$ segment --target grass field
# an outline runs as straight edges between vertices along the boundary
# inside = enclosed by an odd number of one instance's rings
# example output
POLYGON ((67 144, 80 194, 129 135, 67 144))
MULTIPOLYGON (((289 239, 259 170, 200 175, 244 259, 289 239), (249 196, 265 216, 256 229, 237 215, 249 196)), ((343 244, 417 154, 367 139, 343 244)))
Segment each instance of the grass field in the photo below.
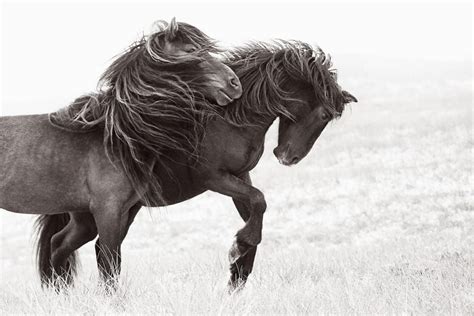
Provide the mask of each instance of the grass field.
POLYGON ((340 120, 330 124, 316 144, 309 156, 298 165, 290 168, 279 165, 270 152, 276 142, 276 125, 270 130, 265 155, 252 174, 255 185, 265 193, 268 206, 264 221, 264 236, 256 258, 255 269, 244 291, 228 296, 226 289, 228 274, 227 252, 234 234, 243 225, 229 198, 209 193, 178 205, 160 209, 142 210, 123 245, 123 273, 121 286, 116 296, 105 296, 97 286, 97 272, 92 242, 80 250, 82 265, 75 287, 66 295, 41 290, 35 270, 31 233, 34 217, 1 212, 1 268, 0 313, 111 313, 150 314, 161 313, 184 314, 389 314, 474 314, 473 265, 474 238, 473 185, 472 73, 470 63, 437 63, 384 60, 370 61, 354 57, 342 57, 335 62, 341 71, 341 85, 358 97, 359 103, 352 105, 340 120))

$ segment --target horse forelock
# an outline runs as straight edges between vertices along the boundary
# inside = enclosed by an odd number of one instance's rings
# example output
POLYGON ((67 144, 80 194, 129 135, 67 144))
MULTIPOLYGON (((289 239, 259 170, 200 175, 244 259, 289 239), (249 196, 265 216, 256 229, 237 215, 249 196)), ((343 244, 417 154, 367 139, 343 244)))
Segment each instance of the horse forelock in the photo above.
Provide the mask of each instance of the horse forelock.
POLYGON ((226 108, 226 116, 237 123, 242 124, 251 123, 256 114, 276 116, 283 115, 292 118, 286 107, 287 101, 302 101, 291 98, 291 91, 284 90, 285 83, 292 82, 300 82, 307 84, 313 88, 316 100, 320 102, 334 117, 340 116, 344 108, 341 89, 337 83, 337 75, 336 70, 332 68, 331 56, 325 54, 319 47, 314 48, 305 42, 277 40, 271 43, 255 42, 237 48, 227 53, 227 59, 230 66, 240 78, 243 85, 243 94, 241 98, 226 108))
POLYGON ((211 38, 197 28, 189 24, 182 22, 177 22, 175 27, 171 28, 169 23, 161 20, 156 22, 152 32, 148 37, 145 37, 141 40, 146 40, 145 45, 149 55, 156 60, 170 64, 201 61, 200 57, 202 54, 211 52, 220 54, 221 50, 217 45, 217 41, 211 38), (167 41, 175 43, 182 43, 191 44, 196 48, 196 52, 192 55, 174 56, 168 56, 164 51, 164 46, 167 41))

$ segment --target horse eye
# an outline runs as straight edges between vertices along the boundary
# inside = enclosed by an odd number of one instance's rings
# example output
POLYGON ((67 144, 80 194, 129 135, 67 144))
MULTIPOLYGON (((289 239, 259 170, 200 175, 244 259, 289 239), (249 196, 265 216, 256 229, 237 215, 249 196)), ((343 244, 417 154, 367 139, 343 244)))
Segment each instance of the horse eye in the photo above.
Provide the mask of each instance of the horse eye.
POLYGON ((188 48, 184 51, 187 53, 192 53, 197 51, 197 48, 193 46, 188 48))
POLYGON ((327 121, 329 119, 329 115, 328 114, 323 112, 321 115, 321 119, 325 121, 327 121))

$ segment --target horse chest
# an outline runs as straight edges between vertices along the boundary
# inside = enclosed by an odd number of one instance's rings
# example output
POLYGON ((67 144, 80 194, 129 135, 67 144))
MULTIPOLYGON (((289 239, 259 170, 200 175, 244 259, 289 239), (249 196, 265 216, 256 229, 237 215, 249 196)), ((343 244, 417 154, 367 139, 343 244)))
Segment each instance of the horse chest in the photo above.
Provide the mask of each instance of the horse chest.
POLYGON ((233 161, 231 171, 235 174, 241 174, 249 171, 253 169, 257 164, 263 153, 264 147, 263 142, 256 144, 237 144, 237 146, 233 146, 233 150, 234 154, 233 157, 233 161))
POLYGON ((202 169, 205 173, 209 172, 211 173, 215 170, 224 170, 235 175, 240 175, 254 168, 262 155, 264 147, 264 138, 266 130, 262 128, 238 127, 229 124, 223 120, 217 119, 207 125, 207 133, 202 143, 201 153, 203 158, 202 169))

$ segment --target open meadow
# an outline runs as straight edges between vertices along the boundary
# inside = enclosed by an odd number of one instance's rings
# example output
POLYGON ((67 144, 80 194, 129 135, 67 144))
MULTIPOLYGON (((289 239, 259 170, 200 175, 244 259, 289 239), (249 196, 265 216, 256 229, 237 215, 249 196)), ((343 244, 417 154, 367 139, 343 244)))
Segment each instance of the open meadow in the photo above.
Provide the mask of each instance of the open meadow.
POLYGON ((230 199, 210 192, 181 204, 158 209, 142 209, 123 244, 123 272, 121 286, 116 296, 106 296, 97 286, 98 281, 93 242, 80 249, 81 268, 74 288, 64 295, 42 290, 35 269, 32 230, 35 217, 1 211, 1 245, 0 314, 24 313, 59 314, 71 313, 184 314, 231 314, 240 315, 263 314, 432 314, 474 314, 473 265, 474 235, 472 75, 470 62, 445 62, 387 59, 343 55, 334 57, 334 63, 340 71, 340 84, 358 98, 360 102, 349 106, 340 120, 330 123, 306 158, 295 167, 280 166, 271 151, 276 145, 277 123, 269 131, 264 156, 252 174, 254 185, 265 193, 268 206, 264 219, 263 240, 258 250, 254 270, 244 291, 228 295, 226 287, 228 272, 227 253, 235 233, 243 224, 230 199))

